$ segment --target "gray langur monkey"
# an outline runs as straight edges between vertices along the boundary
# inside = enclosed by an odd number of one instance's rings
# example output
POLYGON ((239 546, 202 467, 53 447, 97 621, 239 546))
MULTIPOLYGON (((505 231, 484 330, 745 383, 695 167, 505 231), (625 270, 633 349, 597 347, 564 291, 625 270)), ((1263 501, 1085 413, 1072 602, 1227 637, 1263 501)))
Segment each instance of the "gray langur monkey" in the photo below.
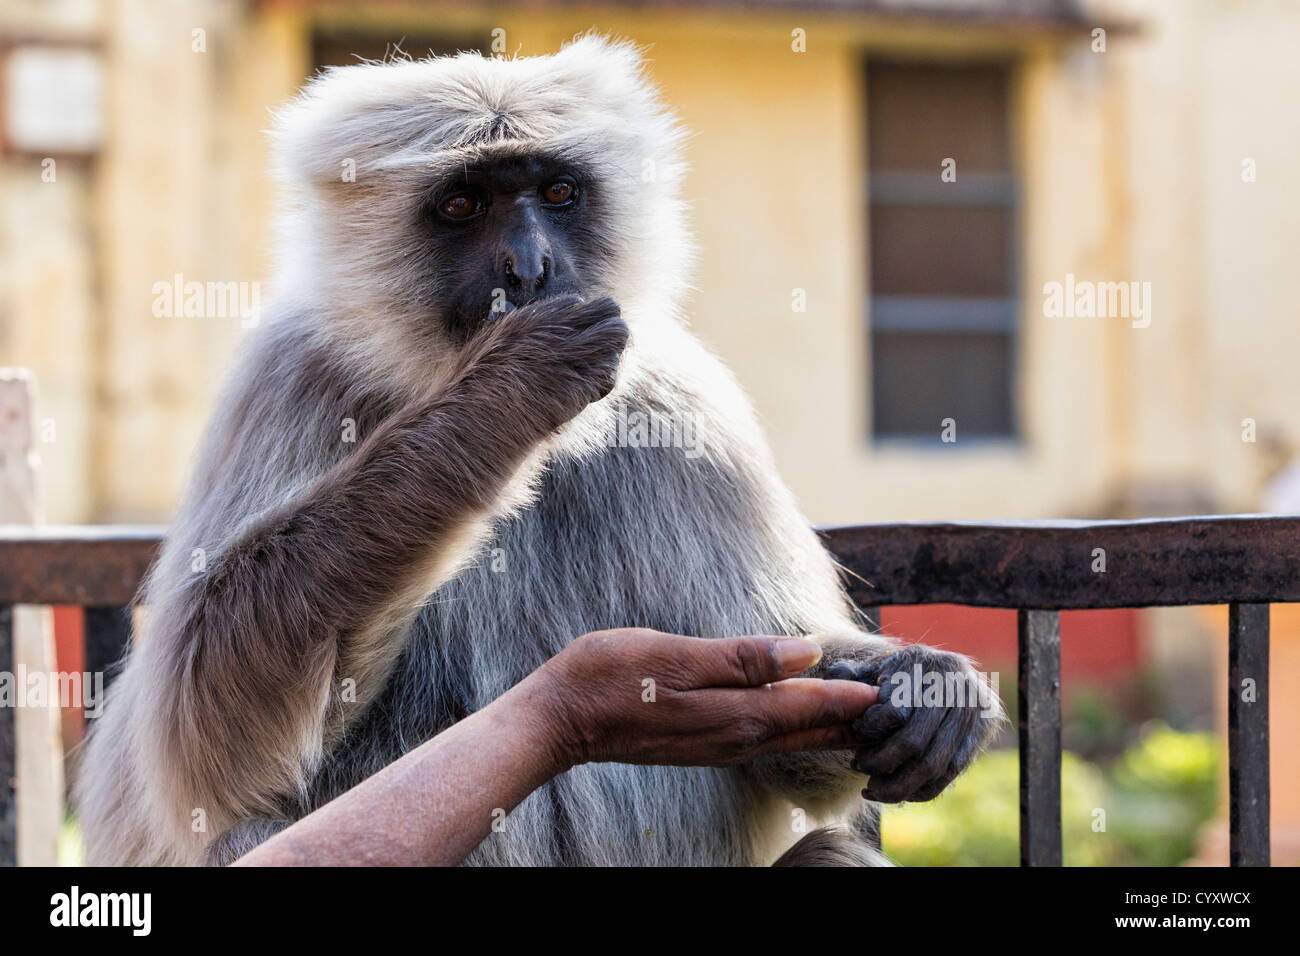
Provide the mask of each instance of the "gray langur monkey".
MULTIPOLYGON (((813 635, 825 648, 811 673, 875 681, 915 669, 980 681, 965 658, 920 646, 904 647, 860 630, 833 563, 781 482, 747 401, 729 372, 685 330, 679 311, 691 257, 680 184, 682 132, 646 79, 635 48, 586 35, 550 56, 505 61, 474 55, 333 68, 312 80, 275 123, 277 170, 289 198, 280 227, 274 305, 251 337, 209 427, 190 490, 141 595, 149 616, 86 746, 76 791, 89 864, 227 863, 509 689, 581 633, 627 625, 708 637, 744 634, 813 635), (608 439, 618 422, 636 415, 694 426, 692 447, 640 447, 608 439)), ((833 825, 871 801, 930 799, 971 761, 995 728, 986 708, 914 705, 883 696, 859 722, 862 750, 774 755, 734 769, 582 764, 530 795, 467 861, 476 864, 670 864, 875 863, 883 858, 838 825, 801 837, 790 815, 833 825)))

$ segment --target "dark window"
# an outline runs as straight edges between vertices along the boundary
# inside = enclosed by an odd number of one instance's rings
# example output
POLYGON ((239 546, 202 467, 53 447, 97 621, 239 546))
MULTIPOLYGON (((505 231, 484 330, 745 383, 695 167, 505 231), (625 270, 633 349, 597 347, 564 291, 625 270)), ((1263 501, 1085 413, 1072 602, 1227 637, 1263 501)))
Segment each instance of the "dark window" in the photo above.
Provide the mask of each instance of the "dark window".
POLYGON ((872 433, 874 438, 922 438, 939 440, 943 419, 954 418, 958 437, 1012 437, 1016 434, 1015 393, 1016 297, 1015 188, 1009 120, 1009 70, 1003 65, 941 65, 871 61, 867 70, 870 242, 870 332, 872 352, 872 433), (955 182, 944 181, 942 174, 945 159, 955 160, 955 182))

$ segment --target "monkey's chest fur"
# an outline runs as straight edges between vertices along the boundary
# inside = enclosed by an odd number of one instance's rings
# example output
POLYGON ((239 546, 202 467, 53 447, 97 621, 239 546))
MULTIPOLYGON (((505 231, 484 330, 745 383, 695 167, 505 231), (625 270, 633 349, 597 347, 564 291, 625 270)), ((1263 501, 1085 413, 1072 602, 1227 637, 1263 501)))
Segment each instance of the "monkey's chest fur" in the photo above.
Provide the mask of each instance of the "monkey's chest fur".
MULTIPOLYGON (((579 459, 563 455, 550 463, 534 505, 498 523, 473 564, 433 594, 411 629, 405 649, 386 687, 327 760, 305 812, 331 798, 518 683, 577 635, 610 627, 637 626, 700 636, 782 632, 761 560, 763 529, 740 475, 707 455, 690 458, 682 448, 609 447, 579 459)), ((754 864, 754 838, 772 804, 746 775, 734 770, 588 764, 556 778, 515 809, 469 859, 470 863, 535 864, 754 864)), ((638 674, 627 679, 639 690, 638 674)))

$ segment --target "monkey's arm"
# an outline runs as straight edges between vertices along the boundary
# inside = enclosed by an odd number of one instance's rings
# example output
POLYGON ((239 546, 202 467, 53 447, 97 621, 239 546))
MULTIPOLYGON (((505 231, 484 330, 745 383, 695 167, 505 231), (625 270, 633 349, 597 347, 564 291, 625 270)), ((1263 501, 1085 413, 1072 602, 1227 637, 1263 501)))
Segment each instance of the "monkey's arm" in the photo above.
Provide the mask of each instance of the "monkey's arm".
POLYGON ((151 725, 137 739, 149 741, 144 758, 172 789, 167 802, 179 812, 203 807, 217 831, 242 816, 274 813, 277 798, 295 792, 321 755, 329 735, 343 729, 332 689, 338 679, 355 678, 360 702, 377 690, 401 647, 399 636, 421 600, 463 560, 477 528, 539 441, 610 389, 627 333, 614 302, 559 297, 519 310, 485 333, 458 374, 439 393, 392 416, 353 453, 286 504, 248 523, 210 557, 208 570, 165 590, 151 612, 152 630, 139 649, 156 684, 133 696, 139 718, 151 725))

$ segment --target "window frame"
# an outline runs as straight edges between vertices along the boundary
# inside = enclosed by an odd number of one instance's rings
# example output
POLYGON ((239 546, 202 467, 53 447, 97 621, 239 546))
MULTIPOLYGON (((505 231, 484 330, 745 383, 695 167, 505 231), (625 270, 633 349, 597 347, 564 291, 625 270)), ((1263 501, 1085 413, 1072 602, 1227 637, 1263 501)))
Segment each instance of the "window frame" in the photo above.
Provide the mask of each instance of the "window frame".
POLYGON ((1013 55, 956 58, 869 51, 861 58, 861 76, 864 158, 863 187, 866 288, 862 322, 867 346, 866 438, 870 447, 883 449, 1020 448, 1026 444, 1026 428, 1020 395, 1024 376, 1022 358, 1026 328, 1023 312, 1022 167, 1019 145, 1020 64, 1013 55), (939 171, 886 169, 872 172, 870 128, 871 72, 876 65, 937 69, 992 66, 1003 73, 1007 170, 960 171, 956 182, 942 182, 939 171), (941 422, 935 422, 933 433, 878 433, 875 395, 876 359, 874 332, 892 333, 995 333, 1007 336, 1007 361, 1012 375, 1007 385, 1008 433, 963 435, 959 418, 957 443, 940 442, 941 422), (999 297, 876 294, 872 265, 873 223, 875 205, 981 206, 1007 210, 1006 258, 1007 295, 999 297))

